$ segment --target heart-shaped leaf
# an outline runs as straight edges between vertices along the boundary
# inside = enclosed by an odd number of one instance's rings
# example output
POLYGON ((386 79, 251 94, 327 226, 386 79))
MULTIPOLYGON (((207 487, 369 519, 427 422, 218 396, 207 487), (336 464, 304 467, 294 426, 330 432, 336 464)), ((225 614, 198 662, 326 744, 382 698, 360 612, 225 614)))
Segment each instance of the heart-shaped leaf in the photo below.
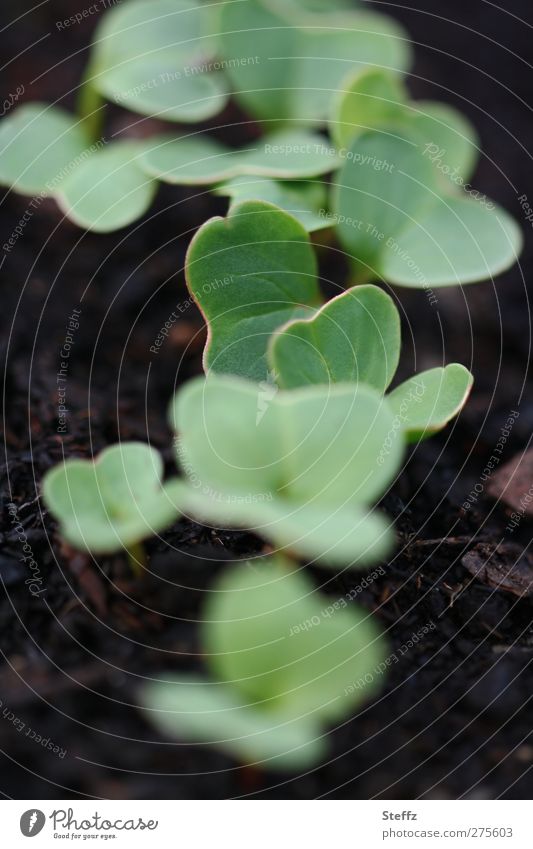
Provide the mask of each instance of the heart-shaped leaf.
POLYGON ((17 108, 0 123, 0 184, 12 186, 14 190, 23 194, 53 194, 66 175, 72 171, 82 159, 89 155, 91 146, 78 120, 59 108, 42 103, 33 103, 17 108))
POLYGON ((48 472, 43 480, 43 497, 49 510, 59 522, 62 536, 74 547, 96 553, 108 553, 128 547, 161 530, 176 519, 178 511, 170 495, 171 484, 162 486, 163 465, 159 453, 143 443, 127 442, 107 448, 98 456, 95 462, 75 459, 64 462, 48 472))
POLYGON ((410 46, 404 30, 391 19, 371 12, 344 12, 340 14, 291 14, 291 10, 266 0, 243 0, 239 3, 227 2, 222 9, 221 22, 220 49, 227 63, 227 73, 232 82, 236 97, 248 112, 262 119, 295 122, 322 122, 326 119, 331 98, 348 72, 370 65, 384 66, 400 73, 410 65, 410 46), (235 57, 249 56, 251 49, 257 61, 250 64, 235 63, 235 57))
POLYGON ((139 148, 136 142, 128 141, 118 141, 84 159, 61 184, 55 197, 60 207, 68 217, 81 227, 98 232, 108 232, 125 226, 140 217, 149 208, 156 190, 156 183, 141 170, 137 163, 139 148))
POLYGON ((443 188, 449 190, 451 186, 460 187, 471 177, 477 163, 479 143, 476 131, 467 119, 453 107, 443 103, 427 101, 409 101, 407 89, 398 76, 379 68, 367 68, 345 79, 337 96, 333 101, 330 120, 330 131, 339 149, 340 155, 346 155, 354 140, 367 130, 401 128, 415 132, 423 145, 425 154, 436 165, 443 188))
POLYGON ((186 262, 186 275, 189 288, 208 322, 209 334, 204 357, 204 368, 219 372, 227 372, 261 380, 267 377, 266 351, 269 338, 275 329, 292 318, 310 313, 311 307, 318 306, 320 298, 316 277, 316 260, 306 230, 292 216, 268 203, 260 202, 246 202, 232 207, 226 218, 213 218, 200 228, 190 245, 186 262))
POLYGON ((220 111, 226 103, 227 93, 223 75, 216 71, 215 50, 211 18, 215 10, 214 5, 198 3, 193 0, 130 0, 130 2, 109 9, 96 32, 88 82, 105 97, 132 111, 172 121, 191 122, 204 120, 220 111))
POLYGON ((453 195, 443 195, 437 169, 424 153, 424 139, 417 134, 393 128, 389 130, 366 132, 354 140, 343 166, 337 176, 333 200, 339 238, 353 260, 357 276, 368 279, 381 277, 393 283, 420 288, 474 282, 499 273, 515 262, 521 246, 521 234, 515 222, 501 208, 453 195))
POLYGON ((227 570, 214 588, 204 612, 202 640, 210 680, 188 677, 150 684, 144 691, 143 700, 153 720, 168 733, 198 742, 213 742, 248 763, 260 762, 263 768, 294 769, 312 765, 324 755, 323 723, 341 719, 376 688, 373 675, 369 687, 362 683, 366 675, 379 666, 384 657, 384 645, 371 618, 350 606, 330 614, 323 600, 306 577, 293 571, 280 559, 271 558, 258 564, 244 563, 227 570))
POLYGON ((473 377, 467 369, 459 364, 452 364, 442 368, 435 368, 421 373, 401 384, 388 395, 387 399, 393 411, 396 415, 409 441, 419 441, 432 435, 442 429, 462 409, 469 395, 473 382, 473 377))
POLYGON ((273 204, 294 216, 304 227, 308 232, 312 232, 331 227, 332 222, 325 212, 326 206, 326 190, 324 184, 319 181, 308 182, 304 181, 282 181, 245 176, 241 176, 222 184, 214 190, 215 194, 231 197, 232 205, 245 201, 260 200, 273 204))
POLYGON ((381 558, 392 540, 380 515, 369 514, 368 508, 383 492, 398 470, 403 450, 403 438, 394 428, 394 416, 383 396, 366 386, 342 384, 334 387, 308 387, 286 393, 267 386, 225 376, 212 375, 206 380, 194 380, 177 395, 172 412, 172 425, 179 435, 178 458, 190 482, 173 496, 181 510, 217 524, 250 527, 275 543, 329 564, 366 562, 381 558), (385 441, 391 442, 384 461, 380 459, 385 441))
POLYGON ((140 159, 140 165, 151 175, 165 182, 177 184, 209 185, 243 175, 255 175, 277 179, 298 179, 317 176, 334 170, 340 163, 335 151, 322 136, 304 131, 292 130, 268 135, 240 150, 233 150, 202 134, 180 138, 156 136, 145 143, 145 149, 140 159))
POLYGON ((269 346, 269 362, 280 386, 288 389, 309 384, 324 384, 342 382, 363 382, 384 393, 397 369, 401 343, 399 314, 391 298, 379 288, 368 285, 353 288, 329 301, 311 318, 292 321, 278 329, 271 338, 269 346))

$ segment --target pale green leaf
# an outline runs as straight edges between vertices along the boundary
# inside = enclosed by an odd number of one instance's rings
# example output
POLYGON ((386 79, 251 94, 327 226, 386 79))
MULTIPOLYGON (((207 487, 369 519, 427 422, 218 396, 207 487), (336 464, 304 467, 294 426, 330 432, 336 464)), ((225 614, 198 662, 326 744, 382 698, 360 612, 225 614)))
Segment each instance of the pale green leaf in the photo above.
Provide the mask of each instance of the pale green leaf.
POLYGON ((340 163, 334 150, 323 136, 301 130, 287 130, 265 136, 239 150, 233 150, 202 134, 180 138, 157 136, 144 143, 144 150, 138 163, 151 175, 163 181, 176 184, 209 185, 243 175, 254 175, 278 179, 298 179, 318 176, 335 169, 340 163))
POLYGON ((260 380, 267 377, 266 351, 269 338, 275 329, 292 318, 305 314, 319 302, 315 257, 307 233, 301 224, 290 215, 266 202, 244 202, 231 208, 226 218, 213 218, 202 226, 192 241, 187 255, 186 272, 188 285, 208 324, 209 335, 204 357, 204 367, 213 371, 237 374, 260 380))
POLYGON ((265 120, 322 123, 327 117, 330 101, 348 72, 370 65, 384 66, 398 72, 404 71, 410 64, 410 44, 403 29, 392 19, 372 12, 347 12, 304 16, 291 13, 295 10, 261 0, 244 0, 238 3, 230 1, 223 6, 221 18, 220 50, 228 63, 227 73, 232 82, 236 97, 251 114, 265 120), (256 61, 250 64, 231 64, 232 58, 254 55, 256 61))
POLYGON ((59 522, 62 536, 74 547, 96 553, 107 553, 126 548, 159 531, 174 521, 178 512, 170 490, 161 484, 162 462, 159 453, 142 443, 125 442, 104 450, 97 458, 95 462, 75 459, 64 462, 47 473, 43 480, 43 498, 49 510, 59 522))

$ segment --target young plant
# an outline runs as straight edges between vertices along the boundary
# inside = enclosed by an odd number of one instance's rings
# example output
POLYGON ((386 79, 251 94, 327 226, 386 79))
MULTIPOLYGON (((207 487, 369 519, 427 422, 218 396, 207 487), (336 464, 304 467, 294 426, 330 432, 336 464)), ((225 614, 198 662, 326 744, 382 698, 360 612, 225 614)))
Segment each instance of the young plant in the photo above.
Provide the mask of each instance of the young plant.
POLYGON ((147 445, 137 442, 124 442, 103 450, 94 462, 78 459, 69 460, 55 467, 44 476, 42 487, 43 498, 47 507, 59 524, 61 536, 73 547, 96 554, 107 554, 124 549, 135 567, 144 562, 141 541, 168 526, 177 518, 178 512, 173 499, 173 482, 162 485, 163 463, 159 453, 147 445))
POLYGON ((404 452, 404 438, 400 428, 395 427, 395 416, 380 392, 361 384, 341 384, 330 387, 312 386, 278 393, 274 387, 233 377, 210 374, 207 379, 194 379, 178 392, 171 408, 171 423, 177 435, 177 459, 188 479, 173 495, 181 512, 220 527, 243 527, 252 529, 276 546, 325 565, 356 566, 379 560, 389 551, 393 540, 387 521, 371 508, 398 473, 404 452))
MULTIPOLYGON (((374 286, 366 285, 350 289, 322 306, 318 287, 316 259, 307 232, 290 215, 266 203, 248 202, 234 205, 226 219, 214 218, 203 226, 193 239, 187 256, 186 271, 188 284, 208 323, 208 339, 203 359, 206 371, 229 373, 262 381, 269 380, 286 389, 312 384, 365 383, 384 393, 390 385, 398 366, 401 344, 399 313, 391 297, 374 286), (222 287, 209 285, 218 275, 227 282, 222 287)), ((462 366, 455 364, 425 372, 400 385, 387 398, 409 439, 428 436, 442 428, 464 405, 472 384, 472 375, 462 366)))
POLYGON ((474 130, 455 109, 435 103, 408 104, 406 92, 400 81, 378 69, 371 69, 347 80, 345 89, 334 102, 329 128, 345 163, 334 177, 332 208, 338 236, 353 263, 354 282, 382 279, 394 284, 427 289, 434 287, 475 282, 501 273, 515 263, 523 241, 518 226, 503 209, 471 189, 468 182, 477 160, 477 138, 474 130))
POLYGON ((207 675, 192 674, 167 677, 144 687, 142 703, 150 719, 166 734, 182 740, 218 746, 241 762, 266 769, 289 770, 305 769, 321 761, 327 751, 326 727, 339 722, 375 693, 377 675, 372 675, 384 660, 384 644, 370 615, 351 606, 337 611, 331 616, 324 615, 327 604, 303 573, 294 571, 279 557, 252 563, 242 563, 229 569, 216 584, 203 611, 201 637, 207 675))
MULTIPOLYGON (((305 96, 312 106, 321 100, 319 123, 324 123, 329 92, 323 85, 339 78, 339 70, 388 59, 400 70, 407 65, 409 50, 402 30, 382 16, 366 13, 320 14, 309 14, 306 3, 296 0, 282 12, 274 0, 230 0, 227 4, 199 3, 194 0, 134 0, 109 9, 96 31, 90 58, 79 93, 76 117, 55 106, 37 103, 23 105, 3 120, 0 129, 0 182, 20 193, 54 197, 64 214, 81 227, 103 233, 128 225, 145 213, 153 200, 158 179, 181 184, 214 185, 247 175, 291 181, 323 175, 339 165, 334 152, 322 137, 303 130, 261 140, 250 150, 231 150, 205 135, 187 137, 157 136, 142 142, 126 140, 106 141, 102 132, 106 99, 143 115, 180 123, 206 120, 225 107, 232 78, 237 85, 245 73, 253 86, 257 68, 263 76, 262 91, 251 95, 251 114, 262 114, 261 99, 274 93, 266 91, 280 71, 285 87, 290 78, 310 87, 305 96), (290 58, 250 55, 250 32, 232 32, 235 7, 259 29, 258 48, 272 38, 272 22, 299 51, 290 58), (304 51, 318 49, 321 60, 307 58, 304 51), (339 62, 340 50, 348 61, 339 62)), ((288 111, 277 91, 272 99, 281 103, 275 122, 295 124, 303 119, 298 109, 305 95, 290 88, 292 105, 288 111)), ((257 198, 272 199, 273 186, 258 181, 247 186, 257 198)), ((304 191, 295 209, 303 205, 302 220, 316 226, 316 207, 308 208, 304 191)), ((278 197, 283 207, 295 202, 278 197)), ((319 3, 312 7, 323 12, 319 3)))

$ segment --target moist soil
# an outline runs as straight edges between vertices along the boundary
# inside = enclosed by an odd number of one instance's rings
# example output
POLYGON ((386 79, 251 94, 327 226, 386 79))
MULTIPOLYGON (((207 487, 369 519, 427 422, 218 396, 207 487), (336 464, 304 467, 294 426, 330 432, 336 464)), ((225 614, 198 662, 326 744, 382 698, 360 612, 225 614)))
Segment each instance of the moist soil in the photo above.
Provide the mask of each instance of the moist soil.
MULTIPOLYGON (((0 703, 0 792, 11 798, 319 798, 529 798, 533 760, 533 639, 531 595, 518 561, 531 542, 533 526, 527 514, 510 532, 508 508, 488 497, 482 471, 499 444, 502 465, 527 447, 533 431, 528 285, 533 249, 531 228, 520 207, 519 196, 533 197, 533 168, 529 154, 533 8, 528 0, 510 0, 502 9, 484 0, 373 4, 404 21, 415 43, 416 63, 411 88, 417 97, 444 99, 464 110, 479 129, 483 154, 474 185, 509 209, 523 224, 527 243, 521 265, 498 279, 460 290, 439 290, 433 304, 423 291, 391 290, 402 313, 405 348, 400 376, 455 360, 473 369, 476 383, 468 405, 453 427, 411 451, 405 468, 382 507, 398 524, 397 554, 362 588, 363 573, 309 570, 332 602, 347 594, 373 612, 385 631, 395 660, 375 700, 331 733, 330 759, 304 775, 263 774, 241 767, 225 754, 161 737, 138 710, 141 681, 164 673, 201 669, 198 620, 203 596, 226 562, 261 553, 264 544, 251 533, 217 531, 183 520, 148 545, 149 570, 136 580, 121 555, 92 561, 63 546, 38 497, 41 476, 63 457, 87 457, 120 438, 148 440, 163 452, 169 472, 174 468, 166 408, 176 387, 200 372, 204 333, 200 316, 188 302, 183 272, 184 253, 193 231, 209 216, 224 212, 226 203, 203 192, 162 187, 147 218, 118 233, 94 236, 73 227, 47 200, 33 209, 14 248, 2 256, 1 350, 4 379, 4 441, 1 494, 0 703), (80 309, 72 335, 65 387, 66 427, 58 417, 58 377, 69 318, 80 309), (151 350, 161 328, 176 309, 180 316, 156 354, 151 350), (486 561, 499 545, 497 563, 487 570, 486 561), (21 561, 23 543, 37 566, 21 561), (28 578, 38 582, 39 594, 29 592, 28 578)), ((10 27, 5 46, 4 98, 23 83, 26 100, 58 100, 70 108, 96 19, 59 31, 55 23, 79 10, 74 2, 45 3, 10 27)), ((259 132, 234 106, 212 124, 217 137, 237 144, 259 132)), ((335 295, 347 273, 342 256, 327 244, 319 247, 323 292, 335 295)), ((29 199, 8 194, 0 207, 3 245, 28 209, 29 199)), ((153 133, 154 123, 109 109, 106 132, 153 133)), ((21 16, 19 3, 3 3, 4 23, 21 16)))

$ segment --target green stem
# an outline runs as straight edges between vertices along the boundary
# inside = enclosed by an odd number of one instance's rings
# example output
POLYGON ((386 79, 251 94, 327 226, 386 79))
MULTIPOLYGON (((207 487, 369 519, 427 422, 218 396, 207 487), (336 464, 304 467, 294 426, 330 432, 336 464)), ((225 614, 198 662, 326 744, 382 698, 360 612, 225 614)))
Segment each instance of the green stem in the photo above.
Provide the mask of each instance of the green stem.
POLYGON ((378 277, 373 271, 370 266, 354 261, 351 265, 349 275, 349 286, 355 286, 374 282, 378 277))
POLYGON ((144 547, 142 543, 132 543, 126 551, 131 570, 135 577, 139 578, 142 576, 142 572, 146 567, 146 555, 144 547))
POLYGON ((76 111, 81 123, 82 128, 92 143, 98 141, 102 136, 103 123, 105 110, 102 98, 99 92, 96 90, 91 81, 93 75, 90 68, 88 68, 83 79, 77 98, 76 111))

